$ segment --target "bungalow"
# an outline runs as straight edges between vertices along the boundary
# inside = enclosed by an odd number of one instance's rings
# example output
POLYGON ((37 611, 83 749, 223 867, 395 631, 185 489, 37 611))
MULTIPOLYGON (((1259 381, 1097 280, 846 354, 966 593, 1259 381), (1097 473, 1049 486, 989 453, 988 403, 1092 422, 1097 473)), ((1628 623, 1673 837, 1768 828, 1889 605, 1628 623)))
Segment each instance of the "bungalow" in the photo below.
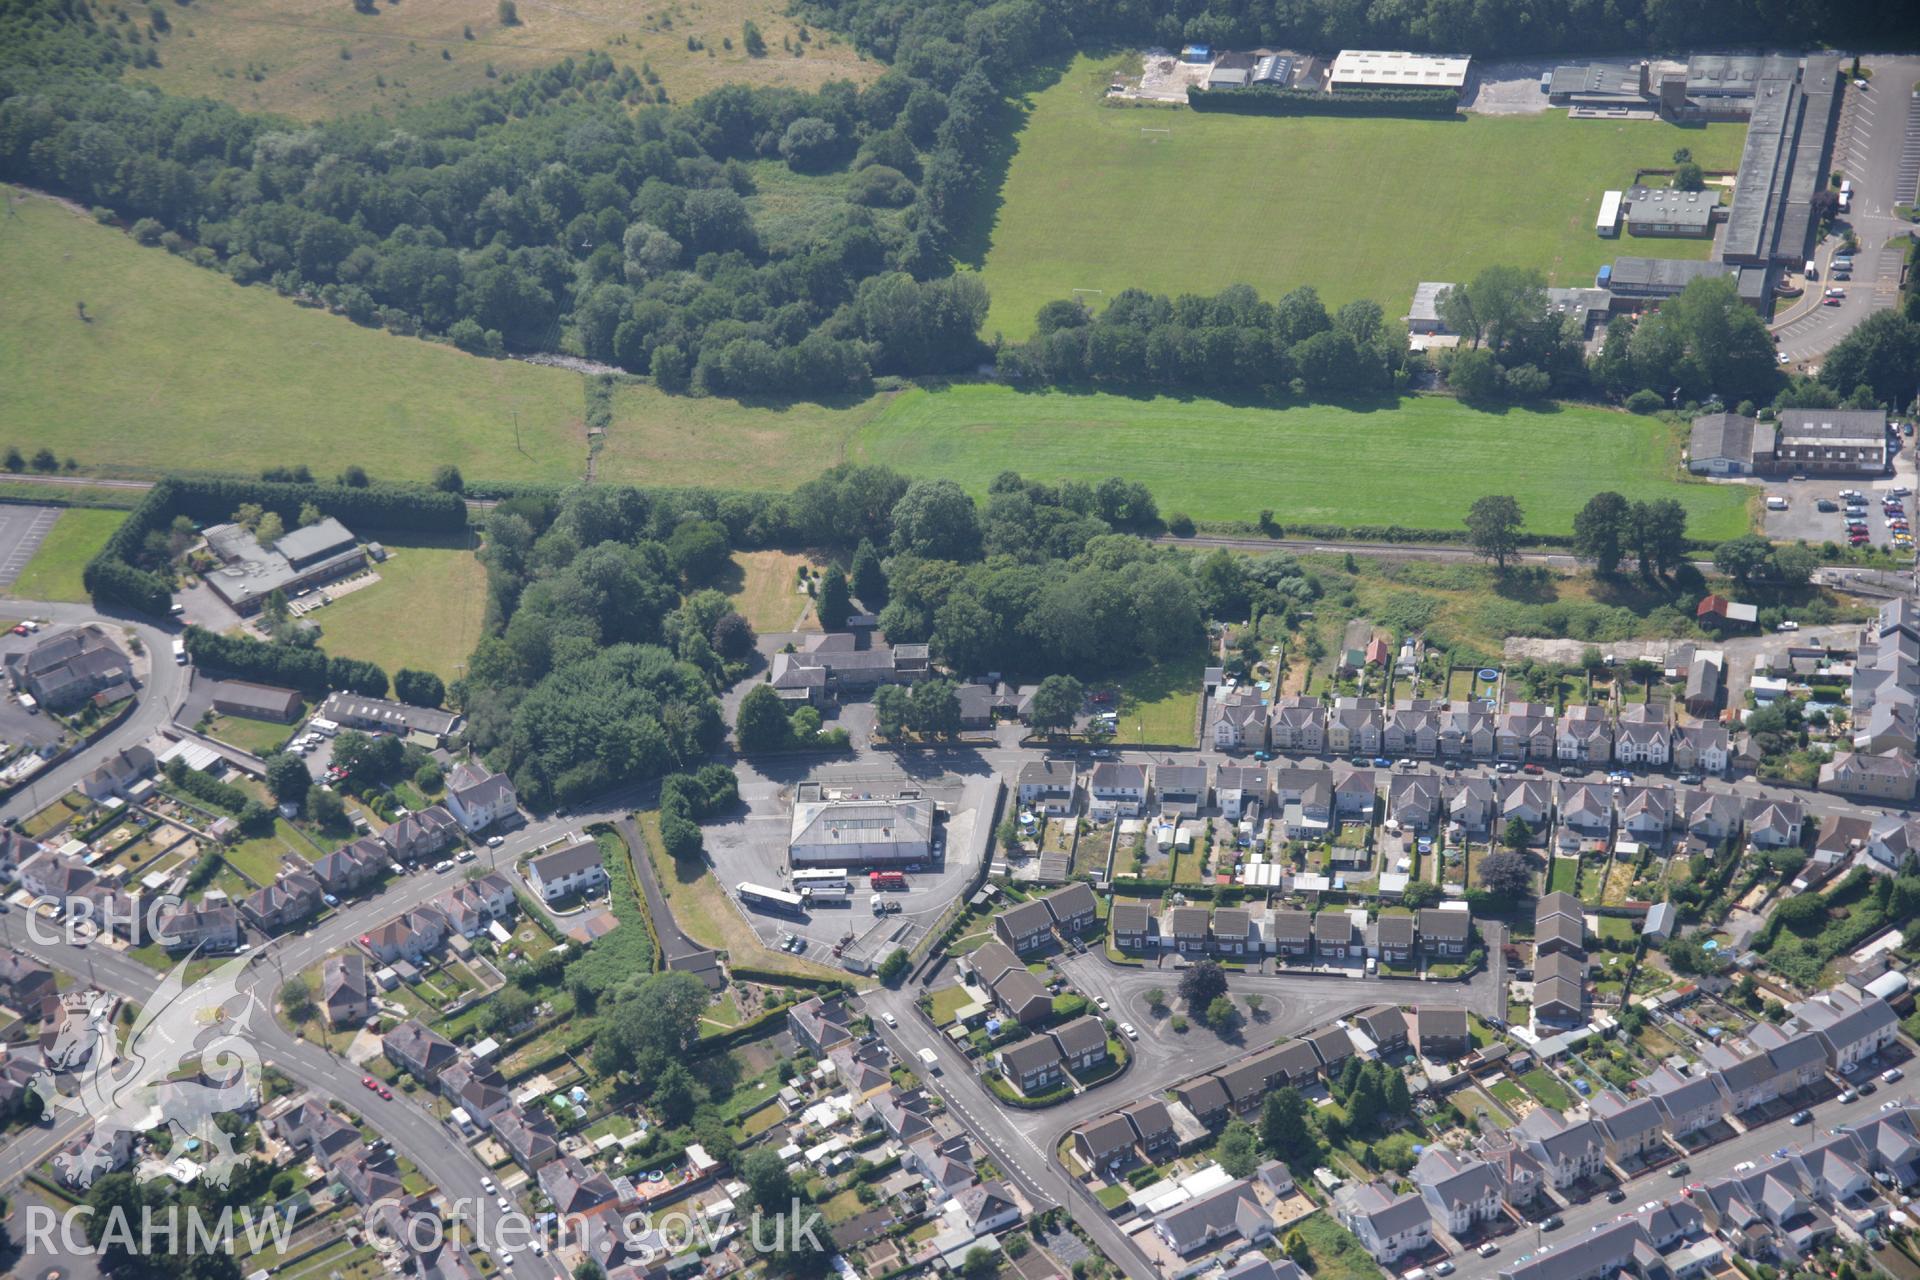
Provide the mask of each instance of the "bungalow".
POLYGON ((1611 724, 1603 708, 1589 704, 1579 704, 1566 707, 1558 719, 1555 735, 1555 755, 1559 760, 1598 764, 1608 763, 1613 757, 1613 741, 1611 724))
POLYGON ((1242 1178, 1212 1193, 1190 1199, 1159 1215, 1154 1224, 1155 1231, 1172 1251, 1180 1257, 1189 1257, 1235 1236, 1257 1246, 1272 1237, 1273 1221, 1261 1207, 1249 1183, 1242 1178))
POLYGON ((1155 919, 1149 908, 1144 903, 1115 901, 1109 913, 1114 944, 1123 951, 1143 951, 1157 946, 1158 938, 1155 919))
POLYGON ((1584 1020, 1587 961, 1582 953, 1558 952, 1535 958, 1532 1010, 1536 1025, 1575 1025, 1584 1020))
POLYGON ((1677 770, 1721 774, 1727 770, 1730 757, 1730 737, 1726 726, 1711 722, 1697 722, 1675 726, 1671 736, 1671 763, 1677 770))
POLYGON ((1490 833, 1498 795, 1490 779, 1478 777, 1463 777, 1449 780, 1442 784, 1441 796, 1447 825, 1472 838, 1483 838, 1490 833))
POLYGON ((1327 962, 1344 962, 1350 958, 1353 947, 1353 924, 1348 914, 1342 910, 1322 910, 1314 917, 1314 932, 1316 953, 1320 960, 1327 962))
POLYGON ((1422 773, 1396 773, 1390 776, 1388 789, 1387 818, 1412 831, 1425 831, 1437 822, 1441 806, 1441 784, 1438 775, 1422 773))
POLYGON ((1450 1062, 1466 1055, 1473 1047, 1468 1017, 1464 1008, 1422 1005, 1414 1009, 1412 1042, 1420 1056, 1432 1062, 1450 1062))
POLYGON ((1702 1076, 1684 1076, 1662 1063, 1642 1079, 1640 1087, 1659 1108, 1663 1130, 1670 1139, 1680 1141, 1720 1122, 1725 1116, 1728 1103, 1725 1096, 1710 1077, 1702 1076))
POLYGON ((1373 698, 1353 697, 1336 698, 1327 726, 1327 750, 1338 755, 1377 756, 1381 751, 1383 730, 1380 703, 1373 698))
POLYGON ((1109 1060, 1108 1042, 1105 1027, 1099 1018, 1087 1015, 1066 1022, 1047 1033, 1068 1070, 1078 1072, 1099 1066, 1109 1060))
POLYGON ((1547 1182, 1554 1188, 1563 1192, 1584 1178, 1596 1177, 1603 1171, 1606 1154, 1604 1138, 1593 1120, 1569 1121, 1547 1107, 1537 1107, 1520 1121, 1514 1132, 1541 1165, 1547 1182))
POLYGON ((462 761, 446 779, 446 806, 469 835, 512 816, 517 812, 517 794, 511 780, 505 775, 469 761, 462 761))
POLYGON ((1269 933, 1271 949, 1282 956, 1299 957, 1310 953, 1312 946, 1312 914, 1304 910, 1295 908, 1276 908, 1271 911, 1269 918, 1269 933))
POLYGON ((1090 808, 1093 814, 1100 817, 1140 817, 1144 811, 1147 788, 1147 775, 1144 767, 1116 761, 1103 761, 1092 768, 1089 780, 1090 808))
POLYGON ((1266 773, 1264 769, 1239 766, 1222 766, 1218 772, 1215 785, 1216 798, 1224 818, 1237 823, 1244 816, 1251 816, 1266 804, 1266 773))
POLYGON ((1012 906, 993 919, 993 934, 1017 954, 1026 954, 1040 949, 1052 941, 1053 917, 1044 902, 1036 899, 1012 906))
POLYGON ((1496 755, 1503 761, 1542 761, 1554 758, 1556 742, 1552 713, 1545 705, 1528 702, 1508 702, 1495 723, 1496 755))
POLYGON ((1063 1083, 1063 1064, 1059 1048, 1050 1037, 1042 1035, 1028 1038, 998 1050, 995 1055, 995 1065, 1004 1077, 1025 1095, 1031 1096, 1047 1092, 1063 1083))
POLYGON ((1208 805, 1210 798, 1207 768, 1203 765, 1161 765, 1154 768, 1152 784, 1163 814, 1191 817, 1197 814, 1208 805))
POLYGON ((1621 708, 1615 723, 1614 758, 1622 764, 1639 765, 1651 768, 1663 768, 1669 763, 1671 730, 1664 710, 1642 703, 1633 703, 1621 708))
POLYGON ((963 1190, 956 1199, 967 1228, 977 1239, 1019 1223, 1025 1215, 1025 1206, 1015 1192, 1004 1181, 994 1180, 977 1184, 963 1190))
POLYGON ((1168 908, 1162 915, 1162 936, 1180 952, 1191 954, 1205 953, 1210 950, 1211 934, 1210 917, 1207 908, 1194 906, 1168 908))
POLYGON ((1428 960, 1457 960, 1466 957, 1472 938, 1472 919, 1470 911, 1447 908, 1422 908, 1419 913, 1418 922, 1422 951, 1428 960))
POLYGON ((1798 801, 1755 798, 1749 803, 1746 821, 1747 838, 1755 847, 1774 848, 1801 845, 1803 838, 1804 809, 1798 801))
POLYGON ((1664 1122, 1659 1105, 1649 1096, 1630 1099, 1608 1087, 1595 1095, 1590 1105, 1594 1119, 1600 1130, 1608 1158, 1617 1166, 1640 1162, 1661 1146, 1660 1137, 1664 1122))
POLYGON ((1215 749, 1226 751, 1234 751, 1252 748, 1264 748, 1267 744, 1268 708, 1258 691, 1242 689, 1214 703, 1212 739, 1215 749))
POLYGON ((458 1059, 458 1051, 453 1044, 415 1019, 409 1019, 395 1027, 382 1038, 382 1051, 389 1061, 426 1083, 435 1084, 440 1074, 458 1059))
POLYGON ((1336 809, 1341 816, 1371 820, 1377 803, 1376 777, 1373 770, 1359 768, 1344 762, 1336 762, 1331 772, 1336 809))
POLYGON ((824 998, 817 994, 788 1009, 787 1026, 797 1041, 816 1056, 824 1055, 827 1051, 852 1039, 852 1016, 842 996, 824 998))
POLYGON ((154 753, 145 746, 136 745, 116 752, 108 757, 82 780, 81 788, 89 798, 98 801, 117 795, 125 795, 139 782, 153 772, 156 763, 154 753))
POLYGON ((1267 733, 1269 743, 1274 750, 1297 754, 1321 754, 1327 747, 1327 711, 1324 703, 1318 698, 1295 695, 1277 699, 1269 711, 1267 733))
POLYGON ((1078 765, 1072 760, 1043 759, 1025 764, 1018 775, 1018 802, 1022 809, 1037 810, 1049 816, 1062 817, 1072 815, 1078 792, 1078 765))
POLYGON ((1486 1161, 1458 1153, 1438 1144, 1427 1147, 1414 1167, 1413 1180, 1431 1216, 1457 1238, 1469 1235, 1478 1225, 1502 1219, 1504 1186, 1499 1171, 1486 1161))
POLYGON ((1395 1194, 1386 1184, 1376 1183, 1342 1186, 1334 1195, 1335 1209, 1339 1221, 1350 1229, 1375 1260, 1389 1265, 1405 1254, 1425 1249, 1432 1243, 1432 1218, 1421 1192, 1395 1194))
POLYGON ((603 864, 598 843, 589 839, 577 839, 572 843, 531 859, 527 865, 527 881, 544 902, 554 902, 573 894, 591 894, 608 885, 610 880, 603 864))
POLYGON ((1381 962, 1393 964, 1407 964, 1411 962, 1416 939, 1415 916, 1403 914, 1382 914, 1376 924, 1376 945, 1381 962))
POLYGON ((344 951, 329 956, 323 965, 319 1004, 329 1028, 337 1030, 344 1026, 364 1024, 373 1014, 374 987, 366 971, 365 958, 358 952, 344 951))

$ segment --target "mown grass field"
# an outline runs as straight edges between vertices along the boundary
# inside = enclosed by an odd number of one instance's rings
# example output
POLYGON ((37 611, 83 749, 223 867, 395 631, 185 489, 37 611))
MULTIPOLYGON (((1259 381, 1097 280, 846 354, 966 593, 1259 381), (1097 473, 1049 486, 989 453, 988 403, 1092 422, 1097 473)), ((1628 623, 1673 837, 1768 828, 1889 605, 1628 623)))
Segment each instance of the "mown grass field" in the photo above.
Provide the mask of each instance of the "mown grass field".
POLYGON ((1592 230, 1603 190, 1628 186, 1637 168, 1666 166, 1682 145, 1708 170, 1737 168, 1745 128, 1735 123, 1687 129, 1664 122, 1567 121, 1564 112, 1440 121, 1203 115, 1183 108, 1109 108, 1102 103, 1109 72, 1119 65, 1137 75, 1138 57, 1076 59, 1059 80, 1024 100, 1031 113, 1019 135, 983 269, 993 301, 986 329, 1023 339, 1040 304, 1082 288, 1111 294, 1129 286, 1175 295, 1248 282, 1270 298, 1298 285, 1313 285, 1330 304, 1371 297, 1392 317, 1403 315, 1419 280, 1463 280, 1489 264, 1539 267, 1555 285, 1579 284, 1618 254, 1705 258, 1707 241, 1598 239, 1592 230))
POLYGON ((733 559, 734 569, 720 582, 735 608, 758 633, 797 631, 816 631, 820 629, 810 598, 797 591, 797 576, 800 566, 810 562, 810 558, 799 554, 773 550, 735 552, 733 559))
POLYGON ((330 654, 376 662, 391 675, 403 668, 430 671, 450 683, 460 675, 479 638, 485 610, 485 572, 467 539, 444 543, 385 543, 390 558, 376 567, 380 582, 345 595, 311 615, 321 628, 323 645, 330 654))
POLYGON ((378 478, 427 479, 439 463, 456 463, 467 474, 566 482, 585 471, 584 395, 579 375, 517 362, 478 360, 447 347, 385 333, 298 306, 262 287, 247 288, 131 239, 55 202, 2 187, 9 207, 0 220, 0 274, 8 301, 0 316, 0 439, 31 454, 43 445, 95 472, 147 475, 169 470, 255 471, 267 465, 305 463, 324 476, 357 462, 378 478))
POLYGON ((884 70, 833 33, 815 29, 799 42, 800 26, 777 0, 678 0, 643 6, 612 0, 516 0, 517 25, 503 25, 493 0, 376 0, 365 13, 346 3, 318 6, 303 0, 198 0, 189 7, 169 8, 172 31, 162 38, 160 68, 128 73, 177 94, 218 98, 247 110, 271 112, 308 120, 365 110, 411 105, 486 86, 507 75, 605 51, 617 66, 653 69, 673 101, 685 101, 725 82, 813 89, 831 79, 871 80, 884 70), (742 46, 743 22, 755 20, 769 46, 766 57, 750 58, 742 46))
POLYGON ((126 518, 124 511, 72 508, 62 512, 35 553, 8 592, 24 600, 82 602, 89 598, 81 580, 85 566, 126 518))
POLYGON ((1660 421, 1587 406, 1481 412, 1448 397, 1415 397, 1373 408, 1314 405, 1279 409, 1234 407, 1217 401, 1061 393, 1030 394, 992 385, 902 393, 859 433, 854 455, 914 474, 952 478, 979 496, 1004 468, 1049 481, 1123 476, 1148 483, 1165 514, 1183 511, 1197 519, 1251 520, 1268 507, 1282 523, 1397 524, 1418 528, 1460 528, 1471 501, 1486 493, 1509 493, 1519 499, 1529 531, 1569 533, 1575 512, 1599 489, 1612 488, 1638 499, 1675 497, 1687 508, 1693 537, 1727 538, 1747 530, 1744 487, 1687 483, 1678 478, 1673 432, 1660 421))

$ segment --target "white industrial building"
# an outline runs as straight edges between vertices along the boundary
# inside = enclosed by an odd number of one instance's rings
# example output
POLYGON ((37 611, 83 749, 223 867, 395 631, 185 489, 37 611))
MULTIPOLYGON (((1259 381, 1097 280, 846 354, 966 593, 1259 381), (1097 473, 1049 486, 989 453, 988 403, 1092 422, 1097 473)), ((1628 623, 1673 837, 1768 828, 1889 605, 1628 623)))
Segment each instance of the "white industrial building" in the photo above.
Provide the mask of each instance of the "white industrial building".
POLYGON ((821 866, 857 868, 900 866, 930 860, 935 822, 934 801, 914 796, 891 798, 822 798, 803 795, 795 802, 789 851, 791 865, 796 869, 821 866))
POLYGON ((1329 88, 1336 93, 1344 89, 1373 88, 1447 88, 1459 91, 1465 87, 1470 61, 1468 56, 1425 55, 1402 51, 1374 51, 1342 50, 1332 65, 1329 88))

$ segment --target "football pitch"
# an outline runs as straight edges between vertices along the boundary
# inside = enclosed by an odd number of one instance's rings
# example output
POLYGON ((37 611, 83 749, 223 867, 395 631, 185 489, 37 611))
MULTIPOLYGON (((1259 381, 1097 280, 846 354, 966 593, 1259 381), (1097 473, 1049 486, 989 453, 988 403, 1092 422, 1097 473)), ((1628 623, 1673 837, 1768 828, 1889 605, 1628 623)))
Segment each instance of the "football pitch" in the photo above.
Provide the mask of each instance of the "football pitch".
POLYGON ((1710 172, 1737 168, 1744 125, 1679 126, 1659 121, 1568 120, 1563 110, 1528 116, 1467 116, 1453 120, 1290 118, 1199 113, 1183 108, 1105 106, 1104 89, 1116 65, 1137 72, 1138 59, 1078 57, 1058 81, 1030 96, 982 270, 993 300, 985 332, 1025 338, 1040 304, 1078 291, 1093 308, 1128 286, 1176 296, 1247 282, 1269 299, 1300 285, 1313 285, 1330 305, 1371 297, 1389 317, 1403 316, 1421 280, 1461 281, 1494 264, 1538 267, 1555 286, 1589 284, 1599 266, 1623 255, 1705 259, 1709 241, 1596 236, 1593 227, 1603 191, 1630 186, 1638 169, 1670 167, 1679 147, 1710 172))
POLYGON ((1199 399, 1018 391, 997 385, 903 392, 854 434, 853 458, 891 465, 910 475, 949 478, 981 497, 997 473, 1011 468, 1033 479, 1098 481, 1112 474, 1145 481, 1165 516, 1181 511, 1199 520, 1251 520, 1271 508, 1280 522, 1460 529, 1471 501, 1487 493, 1516 496, 1531 533, 1568 534, 1576 511, 1599 489, 1614 489, 1635 499, 1677 498, 1688 511, 1691 536, 1721 540, 1748 531, 1751 488, 1679 480, 1675 431, 1661 420, 1580 404, 1486 412, 1444 396, 1419 396, 1367 406, 1242 407, 1199 399))

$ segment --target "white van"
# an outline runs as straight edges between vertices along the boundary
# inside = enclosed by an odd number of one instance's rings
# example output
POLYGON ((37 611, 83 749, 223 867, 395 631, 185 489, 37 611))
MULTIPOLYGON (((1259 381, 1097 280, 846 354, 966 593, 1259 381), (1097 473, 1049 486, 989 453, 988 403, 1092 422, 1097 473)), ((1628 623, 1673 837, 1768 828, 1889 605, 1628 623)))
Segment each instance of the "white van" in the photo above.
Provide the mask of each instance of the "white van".
POLYGON ((178 665, 186 665, 188 661, 188 656, 185 644, 184 638, 177 637, 172 640, 172 652, 174 662, 178 665))
POLYGON ((932 1073, 939 1074, 941 1069, 934 1051, 929 1048, 923 1047, 918 1050, 918 1056, 923 1065, 932 1073))
POLYGON ((1779 496, 1769 496, 1766 501, 1766 505, 1769 510, 1774 510, 1779 511, 1788 509, 1789 504, 1786 498, 1779 496))

